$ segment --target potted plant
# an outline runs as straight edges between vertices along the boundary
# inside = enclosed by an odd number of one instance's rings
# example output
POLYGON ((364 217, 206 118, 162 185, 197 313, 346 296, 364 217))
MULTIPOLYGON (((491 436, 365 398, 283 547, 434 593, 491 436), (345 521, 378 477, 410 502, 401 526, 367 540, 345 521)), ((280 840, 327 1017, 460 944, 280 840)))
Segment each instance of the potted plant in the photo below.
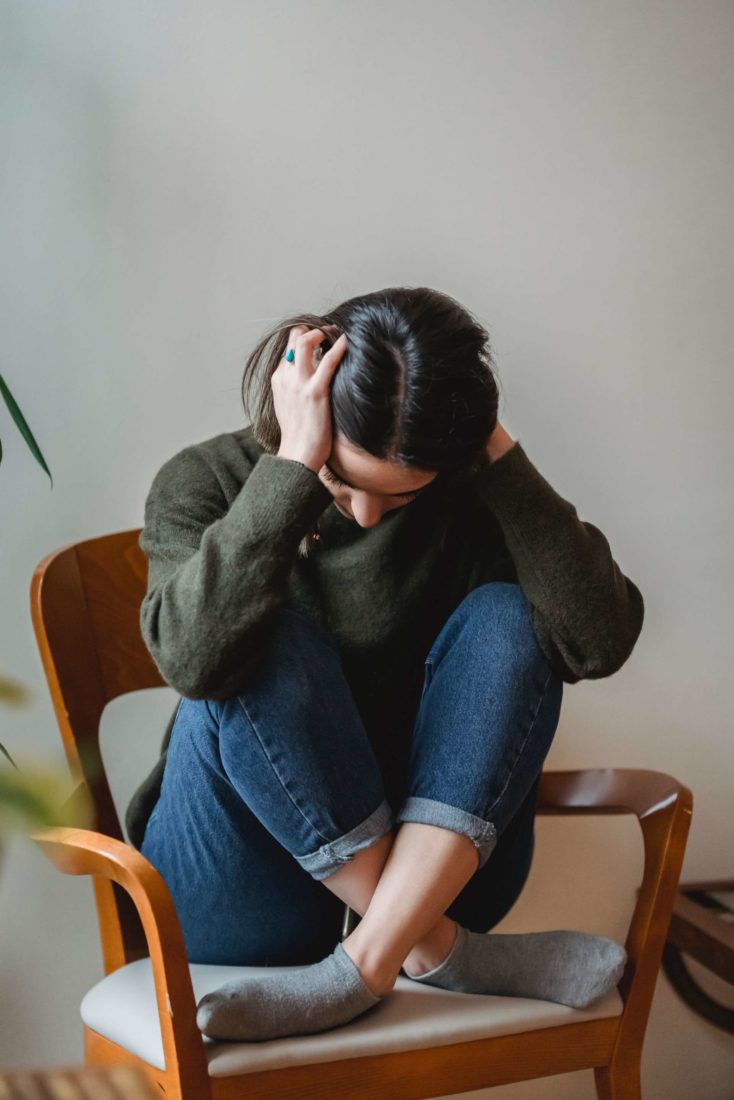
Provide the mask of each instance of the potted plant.
MULTIPOLYGON (((78 793, 72 802, 69 798, 70 776, 62 769, 38 760, 24 762, 23 768, 19 767, 6 747, 0 742, 0 864, 2 860, 4 840, 14 831, 28 832, 36 828, 62 825, 88 828, 92 820, 91 801, 78 793)), ((53 488, 51 474, 32 433, 18 405, 0 374, 0 393, 15 423, 33 455, 49 476, 53 488)), ((23 684, 0 673, 0 705, 18 708, 27 704, 30 694, 23 684)), ((0 463, 4 455, 0 440, 0 463)))

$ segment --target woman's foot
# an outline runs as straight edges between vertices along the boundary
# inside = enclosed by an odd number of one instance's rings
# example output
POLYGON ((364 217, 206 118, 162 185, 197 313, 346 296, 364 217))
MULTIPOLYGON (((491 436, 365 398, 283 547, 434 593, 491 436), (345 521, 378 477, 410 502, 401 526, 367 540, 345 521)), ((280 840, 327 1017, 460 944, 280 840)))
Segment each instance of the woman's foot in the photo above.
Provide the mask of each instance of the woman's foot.
POLYGON ((233 980, 203 997, 197 1005, 196 1021, 200 1031, 211 1038, 223 1040, 258 1041, 291 1035, 311 1033, 330 1029, 346 1023, 365 1012, 383 998, 368 986, 354 962, 339 942, 331 954, 319 962, 301 970, 233 980))
POLYGON ((414 980, 458 992, 536 998, 583 1009, 615 987, 622 975, 627 956, 623 947, 608 938, 575 931, 558 931, 518 934, 474 933, 458 924, 456 940, 447 957, 434 969, 418 975, 414 980))

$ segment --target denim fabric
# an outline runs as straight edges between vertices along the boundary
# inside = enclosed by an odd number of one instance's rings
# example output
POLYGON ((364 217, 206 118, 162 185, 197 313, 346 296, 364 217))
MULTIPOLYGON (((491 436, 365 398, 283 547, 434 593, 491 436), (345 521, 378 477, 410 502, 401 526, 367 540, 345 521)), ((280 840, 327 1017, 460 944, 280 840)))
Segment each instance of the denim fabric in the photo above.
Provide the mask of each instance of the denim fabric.
POLYGON ((512 907, 529 873, 534 841, 533 828, 539 776, 559 721, 563 683, 550 667, 536 640, 526 598, 518 584, 493 582, 476 587, 448 617, 426 657, 422 693, 412 732, 407 785, 399 805, 390 804, 377 760, 342 669, 337 640, 305 615, 285 607, 277 613, 271 644, 256 676, 241 694, 223 701, 180 699, 169 746, 160 797, 148 822, 141 851, 162 874, 176 905, 190 961, 239 965, 291 965, 323 959, 338 939, 345 905, 320 883, 401 821, 433 824, 468 836, 478 851, 478 869, 446 913, 473 931, 487 931, 512 907))

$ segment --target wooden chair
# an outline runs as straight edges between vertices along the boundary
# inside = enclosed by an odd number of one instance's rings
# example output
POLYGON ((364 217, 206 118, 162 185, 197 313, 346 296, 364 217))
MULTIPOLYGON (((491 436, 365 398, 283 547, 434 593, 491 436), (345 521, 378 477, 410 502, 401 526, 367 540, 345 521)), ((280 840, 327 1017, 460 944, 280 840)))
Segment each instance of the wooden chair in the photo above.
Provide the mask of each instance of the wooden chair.
POLYGON ((34 572, 30 591, 33 624, 76 791, 83 786, 91 793, 96 813, 95 831, 70 828, 37 829, 31 836, 62 873, 92 876, 99 921, 105 976, 82 1001, 85 1041, 85 1062, 90 1065, 120 1063, 140 1067, 169 1100, 222 1100, 303 1097, 405 1100, 458 1094, 487 1087, 593 1067, 598 1096, 604 1100, 639 1099, 642 1043, 675 897, 693 805, 690 790, 668 775, 648 770, 610 769, 546 772, 541 779, 540 814, 636 814, 641 827, 645 857, 643 878, 626 940, 629 961, 619 988, 590 1009, 577 1010, 536 1000, 459 994, 415 983, 401 975, 391 996, 360 1018, 328 1032, 257 1043, 215 1043, 201 1035, 195 1023, 196 999, 234 974, 262 969, 210 967, 188 963, 174 905, 162 877, 138 851, 125 842, 100 755, 99 724, 105 705, 120 694, 164 685, 139 631, 139 609, 146 587, 147 562, 138 544, 138 529, 81 541, 46 556, 34 572))

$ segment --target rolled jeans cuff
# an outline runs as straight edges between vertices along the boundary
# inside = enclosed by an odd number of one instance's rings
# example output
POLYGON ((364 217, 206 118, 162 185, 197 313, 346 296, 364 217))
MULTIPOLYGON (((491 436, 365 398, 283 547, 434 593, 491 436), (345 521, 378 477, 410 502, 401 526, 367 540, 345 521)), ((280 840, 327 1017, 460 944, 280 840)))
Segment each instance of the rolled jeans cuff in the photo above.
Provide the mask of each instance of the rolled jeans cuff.
POLYGON ((333 841, 326 844, 315 851, 304 856, 294 856, 298 863, 316 880, 323 880, 351 860, 356 852, 370 846, 393 827, 395 819, 392 808, 385 798, 374 812, 352 830, 333 841))
POLYGON ((397 822, 415 822, 434 825, 467 835, 476 846, 479 856, 478 870, 482 868, 489 858, 497 843, 497 834, 495 826, 490 822, 459 808, 437 800, 415 796, 406 798, 396 817, 397 822))

